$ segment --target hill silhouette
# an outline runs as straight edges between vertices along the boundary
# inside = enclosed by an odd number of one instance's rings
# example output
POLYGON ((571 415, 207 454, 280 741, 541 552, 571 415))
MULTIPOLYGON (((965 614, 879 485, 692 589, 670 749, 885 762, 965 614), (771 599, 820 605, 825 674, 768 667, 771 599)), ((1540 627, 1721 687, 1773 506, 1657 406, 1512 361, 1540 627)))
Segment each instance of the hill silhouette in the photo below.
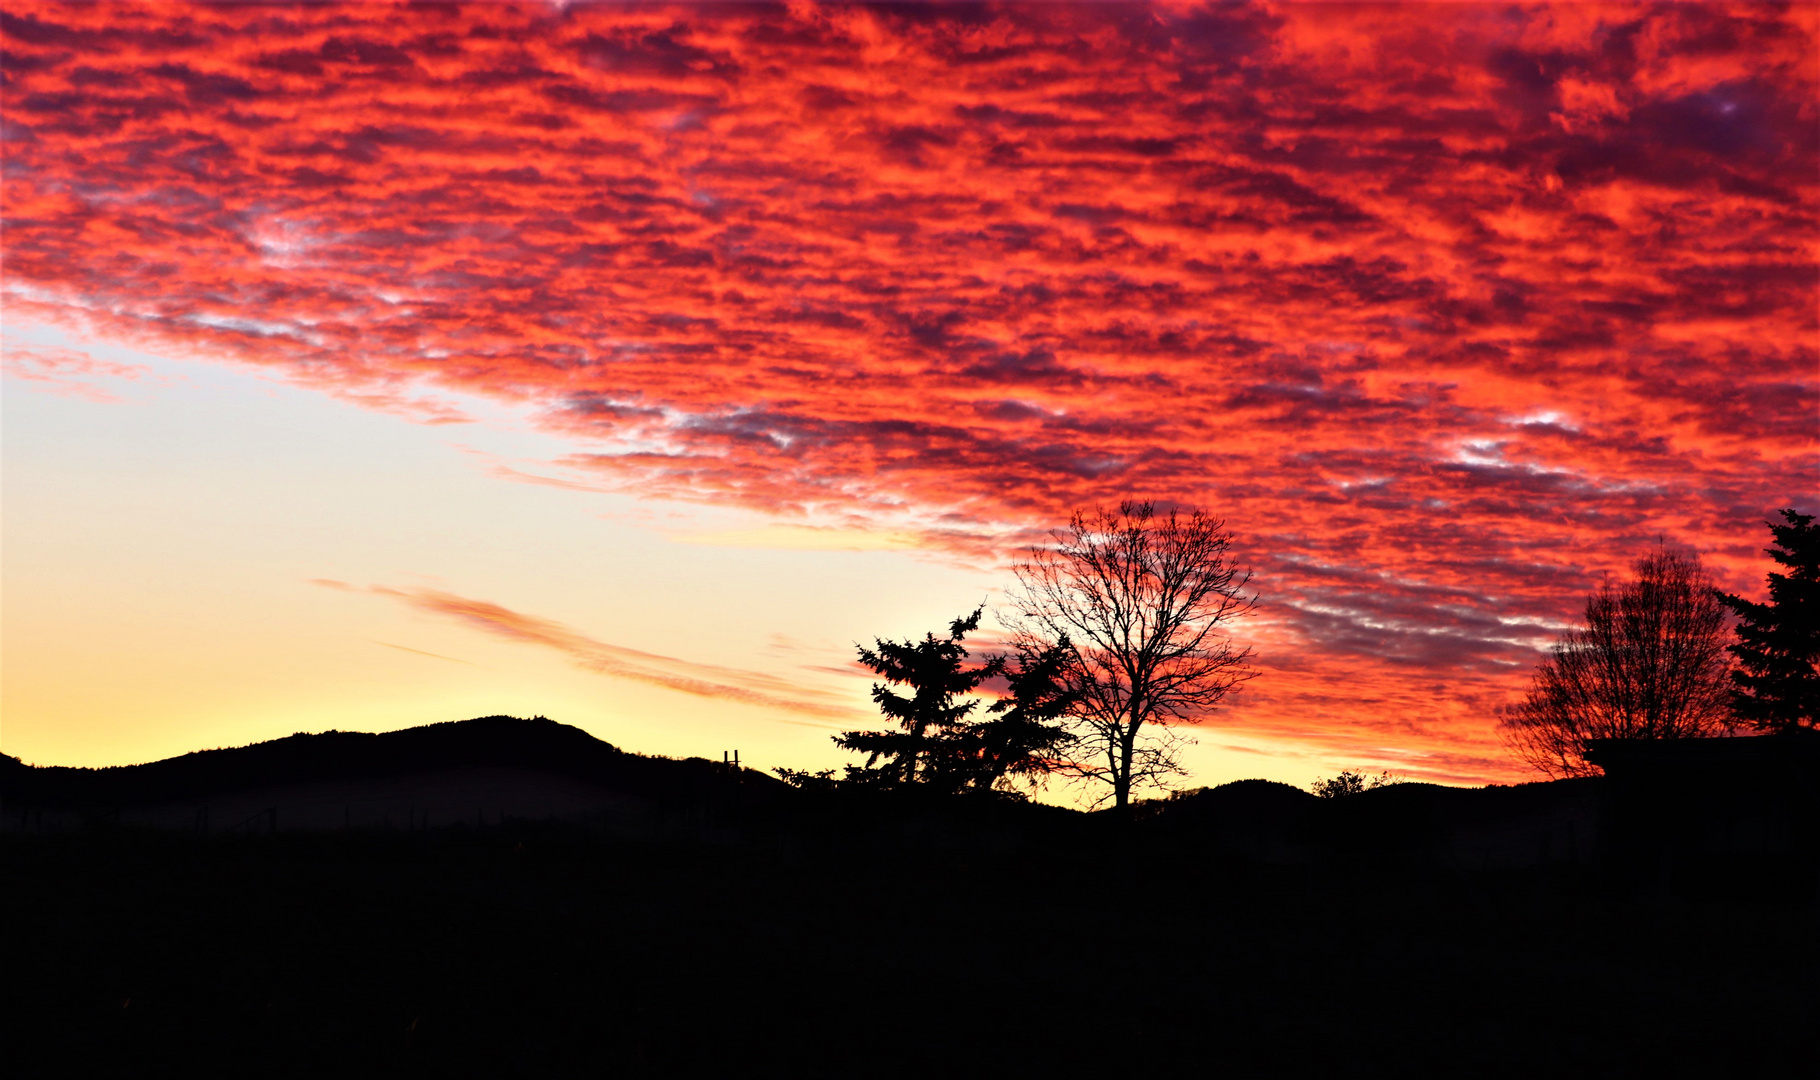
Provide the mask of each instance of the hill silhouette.
POLYGON ((1167 834, 1212 842, 1237 855, 1266 862, 1290 864, 1365 858, 1403 865, 1493 867, 1593 862, 1601 853, 1599 846, 1606 809, 1598 780, 1573 780, 1471 789, 1420 783, 1397 783, 1338 798, 1324 799, 1289 785, 1265 780, 1246 780, 1183 794, 1150 805, 1146 826, 1167 834))
POLYGON ((394 775, 457 767, 520 766, 602 783, 637 794, 662 795, 718 767, 704 759, 676 760, 628 753, 579 729, 540 717, 527 719, 498 715, 379 733, 343 732, 303 733, 240 747, 203 750, 144 764, 98 768, 30 767, 8 757, 5 780, 9 797, 55 804, 128 803, 201 796, 265 785, 394 775))
MULTIPOLYGON (((543 718, 491 716, 375 734, 337 731, 295 735, 241 747, 206 750, 140 765, 99 768, 32 767, 10 757, 1 762, 0 795, 10 812, 49 808, 88 815, 111 814, 121 821, 159 825, 203 820, 196 811, 223 803, 235 809, 228 818, 249 808, 273 811, 273 828, 283 805, 312 807, 315 815, 286 814, 285 825, 343 823, 349 802, 368 807, 405 800, 395 823, 416 822, 428 804, 465 800, 497 804, 507 791, 520 807, 580 809, 612 803, 670 809, 732 801, 759 807, 787 789, 780 781, 751 769, 734 770, 702 758, 676 759, 629 753, 574 727, 543 718), (333 815, 319 812, 339 797, 343 803, 333 815)), ((216 827, 231 823, 215 814, 216 827)))

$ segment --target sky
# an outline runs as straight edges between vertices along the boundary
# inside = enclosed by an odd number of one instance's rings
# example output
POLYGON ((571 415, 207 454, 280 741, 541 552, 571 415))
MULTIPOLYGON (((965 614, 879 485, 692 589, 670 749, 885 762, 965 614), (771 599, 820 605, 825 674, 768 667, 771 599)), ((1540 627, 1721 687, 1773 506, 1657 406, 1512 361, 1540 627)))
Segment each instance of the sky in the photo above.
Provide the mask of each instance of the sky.
POLYGON ((1015 561, 1076 511, 1138 498, 1203 508, 1226 522, 1261 603, 1235 631, 1261 672, 1192 731, 1191 785, 1258 775, 1299 784, 1353 766, 1457 785, 1527 779, 1494 726, 1591 590, 1660 540, 1696 550, 1721 586, 1760 597, 1773 511, 1820 503, 1820 5, 1717 5, 62 5, 9 2, 0 14, 4 341, 3 750, 39 764, 115 765, 308 730, 382 730, 491 713, 550 715, 632 750, 820 769, 844 760, 827 735, 874 722, 854 643, 919 636, 980 605, 1003 611, 1015 561))

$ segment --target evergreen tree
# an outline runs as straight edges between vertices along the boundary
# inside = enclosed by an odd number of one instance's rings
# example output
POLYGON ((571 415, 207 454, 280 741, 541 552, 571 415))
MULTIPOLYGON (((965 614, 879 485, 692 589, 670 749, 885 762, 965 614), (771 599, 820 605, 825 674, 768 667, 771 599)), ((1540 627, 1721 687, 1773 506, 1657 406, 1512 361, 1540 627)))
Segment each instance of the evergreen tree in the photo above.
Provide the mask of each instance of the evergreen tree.
POLYGON ((1769 525, 1776 542, 1765 552, 1790 572, 1768 574, 1769 603, 1756 603, 1731 594, 1719 593, 1721 601, 1738 616, 1737 642, 1727 649, 1739 662, 1732 674, 1731 704, 1737 719, 1762 731, 1779 732, 1800 728, 1815 729, 1820 708, 1820 547, 1820 528, 1814 527, 1814 517, 1786 509, 1781 511, 1787 525, 1769 525))
POLYGON ((1075 740, 1061 722, 1080 696, 1065 686, 1066 670, 1073 654, 1066 637, 1045 647, 1022 645, 1014 657, 994 657, 1006 679, 1009 694, 988 707, 986 718, 954 727, 932 749, 931 781, 952 790, 1011 793, 1007 785, 1011 780, 1032 780, 1055 769, 1059 754, 1075 740))
POLYGON ((848 767, 848 781, 892 786, 913 784, 951 771, 939 768, 930 777, 921 776, 936 753, 938 742, 953 738, 980 701, 956 701, 1001 671, 1002 658, 993 657, 977 668, 963 667, 969 655, 961 640, 977 628, 984 608, 978 608, 970 615, 952 622, 946 639, 928 633, 922 642, 875 641, 876 649, 858 648, 860 661, 891 684, 909 687, 912 693, 908 698, 879 683, 872 687, 872 697, 886 717, 897 722, 898 730, 844 732, 833 740, 842 748, 868 754, 864 767, 848 767))

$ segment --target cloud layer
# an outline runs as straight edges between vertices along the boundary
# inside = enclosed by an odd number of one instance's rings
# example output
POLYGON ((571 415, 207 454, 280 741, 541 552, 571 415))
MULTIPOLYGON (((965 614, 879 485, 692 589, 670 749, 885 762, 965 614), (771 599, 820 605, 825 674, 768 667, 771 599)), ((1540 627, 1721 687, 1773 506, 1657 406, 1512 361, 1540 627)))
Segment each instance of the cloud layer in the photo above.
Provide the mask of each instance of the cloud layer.
POLYGON ((1735 587, 1757 586, 1764 516, 1815 491, 1820 38, 1814 6, 1297 6, 165 6, 9 4, 3 18, 7 304, 106 334, 268 365, 368 406, 459 422, 438 388, 516 402, 577 442, 563 466, 575 482, 923 531, 961 546, 1056 525, 1073 508, 1133 494, 1213 506, 1239 533, 1273 616, 1258 632, 1273 675, 1249 688, 1238 721, 1287 736, 1419 749, 1440 776, 1498 775, 1488 718, 1595 580, 1662 535, 1700 547, 1735 587))

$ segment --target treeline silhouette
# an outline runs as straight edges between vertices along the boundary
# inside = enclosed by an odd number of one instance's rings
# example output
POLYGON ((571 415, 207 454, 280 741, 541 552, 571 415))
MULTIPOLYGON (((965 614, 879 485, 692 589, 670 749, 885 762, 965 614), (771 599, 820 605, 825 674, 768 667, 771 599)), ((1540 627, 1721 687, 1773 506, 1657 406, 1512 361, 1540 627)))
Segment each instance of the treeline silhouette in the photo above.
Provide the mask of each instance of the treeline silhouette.
POLYGON ((1665 541, 1634 562, 1631 581, 1605 581, 1586 601, 1584 624, 1563 634, 1536 669, 1526 698, 1502 711, 1499 726, 1517 757, 1550 776, 1590 775, 1602 770, 1589 756, 1590 746, 1605 740, 1660 742, 1720 738, 1740 729, 1771 733, 1813 732, 1820 723, 1820 532, 1811 516, 1785 508, 1783 525, 1768 523, 1774 543, 1765 552, 1786 571, 1767 574, 1769 603, 1753 602, 1715 589, 1696 552, 1670 548, 1665 541))

